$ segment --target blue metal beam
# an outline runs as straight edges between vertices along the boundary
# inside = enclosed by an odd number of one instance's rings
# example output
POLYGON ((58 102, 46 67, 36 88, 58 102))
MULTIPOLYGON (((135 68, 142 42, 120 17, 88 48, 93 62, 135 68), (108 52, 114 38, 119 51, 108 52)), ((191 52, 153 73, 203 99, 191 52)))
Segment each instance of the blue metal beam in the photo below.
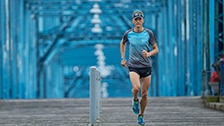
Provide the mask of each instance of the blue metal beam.
MULTIPOLYGON (((0 29, 1 29, 0 38, 0 98, 41 98, 64 97, 63 91, 64 77, 63 66, 68 65, 81 64, 82 61, 88 65, 89 61, 78 60, 71 59, 75 57, 81 58, 77 55, 72 55, 80 50, 82 45, 93 45, 97 43, 112 45, 118 45, 123 33, 126 29, 131 28, 131 14, 134 9, 142 9, 146 14, 145 26, 153 29, 158 37, 158 43, 160 51, 158 55, 152 58, 155 64, 150 96, 179 96, 200 95, 202 80, 207 80, 209 75, 202 79, 201 72, 203 66, 207 70, 210 66, 212 59, 208 60, 213 54, 205 51, 213 50, 212 41, 213 38, 215 50, 214 55, 217 56, 223 51, 223 36, 216 36, 224 33, 219 26, 223 26, 223 12, 220 14, 220 8, 212 7, 212 1, 209 6, 208 1, 196 0, 171 0, 167 1, 163 0, 158 1, 152 0, 153 1, 143 0, 142 4, 137 4, 138 0, 124 1, 116 0, 112 2, 108 0, 103 1, 98 4, 104 12, 100 15, 102 22, 101 26, 103 30, 102 34, 95 33, 91 33, 91 20, 93 15, 89 13, 89 9, 92 7, 93 3, 86 0, 80 2, 67 0, 17 0, 16 2, 12 0, 2 0, 0 3, 0 29), (209 16, 214 16, 217 20, 213 23, 209 16), (39 66, 38 61, 44 64, 38 72, 39 66), (108 26, 113 30, 107 32, 108 26), (207 29, 214 27, 215 31, 207 29), (218 24, 213 27, 212 24, 218 24), (71 52, 66 49, 70 48, 71 52), (211 15, 214 11, 215 15, 211 15), (216 37, 214 41, 213 35, 216 37), (204 61, 202 56, 204 55, 204 61)), ((128 79, 126 75, 121 81, 113 81, 113 83, 117 82, 129 83, 128 79)), ((105 60, 111 65, 116 66, 120 64, 112 60, 105 60)), ((214 1, 214 4, 223 7, 223 0, 214 1)), ((119 51, 107 57, 120 58, 119 51)), ((71 91, 69 96, 77 96, 73 93, 77 89, 71 91)), ((108 83, 114 79, 104 78, 108 83)), ((78 82, 88 83, 85 79, 78 82)), ((109 54, 109 49, 104 51, 109 54)), ((124 71, 118 67, 119 71, 124 71)), ((86 56, 87 59, 92 58, 86 56)))
MULTIPOLYGON (((5 32, 0 32, 0 98, 3 98, 3 92, 5 88, 3 84, 4 80, 4 68, 3 64, 4 58, 4 53, 3 49, 4 51, 5 36, 5 32)), ((0 18, 1 16, 0 21, 0 31, 5 31, 5 1, 0 1, 0 18)))
POLYGON ((4 19, 3 21, 5 26, 3 26, 4 30, 2 31, 5 31, 5 34, 3 34, 2 45, 3 43, 3 67, 2 65, 3 69, 3 74, 2 72, 3 78, 3 82, 2 84, 3 88, 2 97, 7 99, 10 98, 10 87, 11 83, 10 82, 11 78, 10 73, 11 72, 10 65, 10 41, 11 43, 10 38, 10 14, 9 16, 10 11, 9 9, 10 5, 9 1, 5 0, 6 1, 1 1, 4 6, 3 9, 4 7, 4 15, 4 19))

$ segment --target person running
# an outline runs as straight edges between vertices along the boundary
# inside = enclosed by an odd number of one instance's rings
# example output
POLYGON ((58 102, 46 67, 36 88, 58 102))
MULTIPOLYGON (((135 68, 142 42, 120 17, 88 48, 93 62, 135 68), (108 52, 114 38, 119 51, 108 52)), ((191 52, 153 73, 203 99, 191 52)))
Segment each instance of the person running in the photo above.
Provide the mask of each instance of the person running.
POLYGON ((144 112, 147 104, 148 94, 148 89, 150 85, 152 69, 152 62, 150 57, 158 53, 157 39, 156 38, 151 30, 143 27, 144 19, 144 15, 142 11, 141 10, 137 10, 132 13, 132 22, 134 26, 134 28, 127 30, 124 34, 120 43, 121 63, 122 67, 128 66, 129 71, 129 75, 132 86, 132 93, 133 97, 132 104, 132 109, 134 113, 134 114, 138 115, 138 123, 139 125, 143 125, 145 124, 144 117, 144 112), (126 48, 126 44, 128 43, 129 45, 129 57, 127 61, 125 55, 126 48), (138 98, 138 94, 141 89, 141 99, 138 98), (152 47, 152 50, 150 50, 150 47, 152 47))

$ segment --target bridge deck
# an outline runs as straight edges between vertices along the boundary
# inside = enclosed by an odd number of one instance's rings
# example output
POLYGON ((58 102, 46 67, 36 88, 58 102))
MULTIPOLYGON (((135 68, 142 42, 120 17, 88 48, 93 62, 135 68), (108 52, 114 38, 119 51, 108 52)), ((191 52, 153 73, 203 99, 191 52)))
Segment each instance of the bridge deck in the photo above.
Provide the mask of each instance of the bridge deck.
MULTIPOLYGON (((0 125, 3 126, 69 126, 87 126, 89 122, 89 103, 88 99, 48 99, 44 100, 14 100, 0 101, 0 125)), ((224 126, 224 114, 223 112, 205 108, 200 97, 165 97, 151 98, 150 96, 149 100, 145 115, 146 126, 209 126, 224 126)), ((132 113, 131 108, 131 98, 118 98, 112 99, 102 99, 102 110, 100 118, 94 126, 137 126, 136 116, 132 113)))

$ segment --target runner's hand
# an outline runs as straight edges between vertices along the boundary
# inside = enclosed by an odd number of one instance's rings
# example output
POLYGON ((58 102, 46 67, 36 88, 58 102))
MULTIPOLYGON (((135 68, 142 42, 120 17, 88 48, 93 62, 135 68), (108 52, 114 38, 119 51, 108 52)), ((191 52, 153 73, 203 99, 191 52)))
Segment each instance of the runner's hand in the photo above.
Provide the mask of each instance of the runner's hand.
POLYGON ((142 50, 142 54, 144 58, 147 58, 148 56, 148 52, 146 50, 142 50))
POLYGON ((121 60, 121 65, 124 67, 126 67, 126 60, 124 59, 121 60))

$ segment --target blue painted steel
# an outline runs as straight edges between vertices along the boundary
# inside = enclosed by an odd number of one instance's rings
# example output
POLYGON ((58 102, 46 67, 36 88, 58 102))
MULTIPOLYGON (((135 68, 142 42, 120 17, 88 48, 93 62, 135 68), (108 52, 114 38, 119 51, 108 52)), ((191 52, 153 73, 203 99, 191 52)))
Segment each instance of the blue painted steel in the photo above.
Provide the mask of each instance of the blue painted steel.
POLYGON ((177 18, 175 19, 179 20, 177 22, 177 35, 178 33, 177 40, 177 58, 177 67, 179 70, 177 71, 178 77, 177 76, 178 80, 177 84, 178 88, 178 96, 184 96, 186 92, 185 88, 186 76, 185 78, 186 70, 185 72, 186 62, 184 52, 183 50, 185 50, 185 39, 184 41, 185 29, 184 30, 185 23, 184 25, 185 21, 184 19, 185 14, 184 9, 185 8, 184 5, 183 1, 181 1, 177 0, 177 6, 176 6, 178 11, 177 12, 177 18))
POLYGON ((186 93, 188 96, 194 96, 193 83, 194 85, 194 76, 195 70, 194 72, 195 56, 191 54, 194 54, 195 52, 193 50, 192 46, 195 46, 194 40, 195 36, 194 25, 193 25, 195 22, 193 14, 195 13, 196 4, 191 0, 188 1, 190 2, 186 2, 186 48, 188 51, 186 53, 186 64, 188 67, 186 69, 186 84, 187 88, 186 93))
MULTIPOLYGON (((214 46, 215 42, 215 25, 214 27, 215 23, 215 19, 214 21, 215 17, 215 9, 209 9, 209 27, 210 25, 209 30, 210 37, 209 38, 210 44, 209 48, 210 46, 210 61, 211 65, 209 66, 211 66, 211 70, 215 70, 212 68, 212 63, 214 63, 216 61, 215 56, 215 49, 214 51, 215 45, 214 46)), ((215 6, 215 2, 214 0, 210 0, 209 3, 209 8, 214 8, 215 6)))
POLYGON ((25 22, 25 16, 24 12, 25 10, 24 6, 24 2, 23 0, 19 0, 17 5, 18 9, 17 12, 16 10, 18 16, 16 17, 18 18, 16 23, 18 31, 17 31, 19 35, 18 36, 18 45, 17 50, 18 50, 17 54, 17 58, 18 62, 17 61, 18 71, 18 76, 17 74, 18 80, 17 85, 19 85, 18 88, 18 93, 17 95, 19 99, 26 98, 27 98, 25 94, 26 91, 25 86, 27 82, 25 81, 28 80, 24 78, 28 77, 24 75, 25 67, 25 62, 27 59, 25 50, 24 50, 27 45, 26 46, 24 45, 28 42, 25 41, 26 36, 25 35, 25 25, 27 25, 23 22, 25 22))
POLYGON ((124 31, 132 27, 131 16, 133 9, 142 9, 145 13, 145 27, 152 28, 158 38, 159 54, 153 57, 153 65, 154 63, 152 82, 149 94, 151 96, 182 96, 201 95, 200 93, 204 87, 200 84, 209 78, 209 74, 202 76, 202 70, 206 71, 210 68, 211 63, 223 50, 216 50, 224 45, 222 40, 217 36, 218 31, 223 34, 218 27, 221 19, 217 21, 213 20, 223 14, 218 14, 215 5, 223 3, 223 0, 216 1, 190 0, 186 1, 182 0, 160 0, 154 1, 144 0, 140 3, 136 1, 126 1, 114 0, 113 2, 103 1, 97 3, 104 13, 99 14, 103 31, 104 32, 99 34, 90 32, 94 25, 91 21, 93 14, 89 12, 95 2, 84 0, 80 2, 63 0, 64 2, 60 0, 0 0, 0 30, 5 32, 0 32, 0 98, 8 99, 13 98, 37 98, 88 97, 88 72, 87 68, 91 65, 97 65, 97 59, 94 53, 95 49, 87 46, 92 46, 98 43, 104 44, 105 47, 103 51, 106 57, 105 61, 108 67, 113 71, 110 76, 103 78, 104 86, 109 87, 108 94, 112 97, 116 97, 116 94, 112 94, 114 91, 122 93, 117 87, 124 89, 122 96, 130 97, 131 86, 129 81, 127 69, 120 67, 119 43, 124 31), (78 69, 76 74, 73 69, 75 65, 78 69), (208 48, 212 52, 205 52, 208 48), (65 69, 72 69, 69 73, 65 69), (81 90, 80 94, 77 90, 81 90), (115 87, 115 85, 121 84, 115 87))
POLYGON ((3 57, 4 59, 3 53, 4 55, 3 48, 4 43, 5 37, 4 39, 5 35, 5 32, 2 31, 5 31, 5 26, 4 21, 5 23, 4 19, 5 21, 5 6, 4 1, 0 1, 0 18, 1 16, 0 21, 0 32, 1 30, 0 35, 0 98, 3 98, 3 92, 4 88, 3 83, 4 82, 3 79, 3 67, 4 69, 3 64, 3 57))
MULTIPOLYGON (((196 53, 195 57, 197 57, 195 61, 195 68, 196 66, 195 70, 198 72, 202 72, 202 64, 200 63, 203 63, 202 58, 202 45, 203 47, 202 43, 203 39, 202 26, 203 26, 202 21, 203 21, 202 16, 202 5, 203 7, 202 1, 197 2, 194 4, 197 4, 197 9, 195 15, 196 13, 196 29, 194 30, 198 31, 196 33, 196 38, 194 39, 195 41, 196 47, 199 47, 195 49, 195 53, 196 53)), ((201 74, 195 74, 195 82, 194 84, 195 88, 194 92, 198 93, 195 95, 201 95, 202 85, 201 86, 202 80, 201 74)))
POLYGON ((10 72, 11 68, 10 70, 10 38, 9 34, 10 36, 9 30, 10 26, 9 26, 10 24, 9 23, 10 19, 9 14, 9 5, 8 1, 3 1, 5 6, 5 19, 4 21, 5 25, 4 29, 5 27, 5 35, 3 41, 3 70, 3 92, 2 96, 7 99, 10 98, 10 84, 11 86, 10 79, 11 79, 10 72))
MULTIPOLYGON (((160 50, 163 51, 164 48, 166 50, 159 60, 160 63, 161 59, 162 61, 164 56, 167 57, 166 59, 168 62, 164 62, 165 67, 162 67, 163 65, 161 64, 162 70, 166 70, 165 76, 168 75, 173 75, 169 77, 168 76, 166 77, 167 81, 161 82, 164 83, 168 83, 167 87, 164 87, 164 90, 166 90, 166 95, 165 93, 164 96, 168 95, 172 96, 176 96, 178 94, 177 91, 178 91, 176 85, 177 87, 177 74, 172 74, 175 73, 176 73, 177 68, 176 65, 176 55, 177 55, 175 51, 176 47, 176 32, 176 26, 174 22, 176 22, 175 17, 175 11, 174 9, 175 5, 175 1, 171 1, 166 3, 167 5, 166 9, 164 9, 164 15, 161 17, 165 16, 167 19, 166 24, 162 27, 167 27, 166 32, 164 32, 164 34, 166 37, 163 41, 167 42, 165 46, 164 44, 160 50), (169 62, 170 60, 172 62, 169 62), (169 89, 167 90, 165 89, 169 89)), ((161 87, 163 87, 163 84, 160 84, 161 87)), ((162 23, 163 22, 162 19, 161 19, 162 23)), ((159 36, 159 33, 158 34, 159 36)), ((159 55, 160 57, 160 54, 159 55)))
MULTIPOLYGON (((219 60, 219 58, 220 54, 224 53, 224 36, 223 38, 224 32, 223 33, 224 25, 224 0, 217 0, 215 1, 214 2, 214 20, 213 18, 214 22, 214 26, 215 24, 214 31, 214 40, 215 38, 214 45, 214 62, 220 61, 219 60)), ((221 91, 223 85, 221 83, 220 89, 221 91)), ((223 76, 219 77, 222 79, 223 79, 223 76)), ((220 82, 223 83, 223 81, 220 82)))
POLYGON ((2 92, 1 93, 1 97, 5 99, 14 98, 12 99, 19 98, 36 98, 36 73, 35 71, 36 67, 36 63, 35 58, 36 60, 35 42, 36 44, 35 37, 36 37, 35 30, 36 27, 30 21, 30 15, 25 18, 29 20, 24 19, 24 0, 11 1, 5 0, 1 2, 1 27, 2 31, 1 38, 1 49, 2 47, 1 54, 2 54, 1 61, 2 61, 1 68, 1 87, 2 92), (28 26, 32 25, 33 29, 28 26), (23 27, 26 26, 26 28, 23 27))
POLYGON ((63 81, 62 68, 58 62, 54 62, 56 61, 52 62, 47 66, 46 71, 46 84, 45 82, 46 86, 45 88, 46 92, 46 98, 63 98, 64 96, 64 88, 63 83, 64 85, 63 81))
POLYGON ((223 16, 224 18, 224 11, 223 13, 224 9, 223 9, 224 7, 223 0, 216 0, 215 3, 215 7, 214 5, 215 11, 215 15, 214 19, 215 23, 215 50, 214 48, 215 52, 215 58, 217 62, 218 59, 220 54, 224 52, 224 40, 223 35, 224 35, 223 31, 224 23, 223 16))

